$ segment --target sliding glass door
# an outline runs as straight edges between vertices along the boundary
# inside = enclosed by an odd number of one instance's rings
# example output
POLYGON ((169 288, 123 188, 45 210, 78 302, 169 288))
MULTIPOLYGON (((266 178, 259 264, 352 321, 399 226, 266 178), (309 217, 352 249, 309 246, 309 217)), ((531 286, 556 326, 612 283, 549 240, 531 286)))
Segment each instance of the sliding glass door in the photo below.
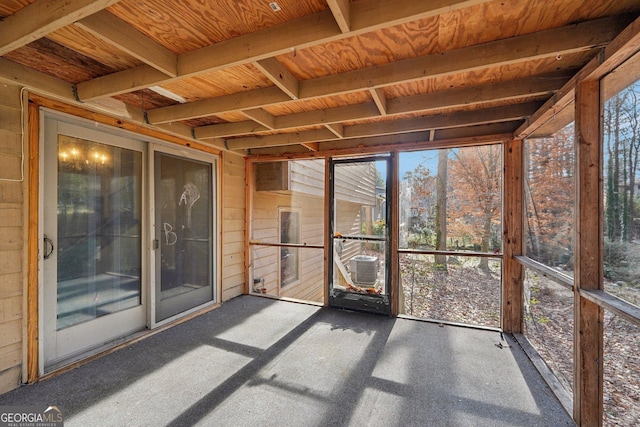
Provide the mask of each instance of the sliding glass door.
POLYGON ((47 119, 43 161, 43 217, 43 310, 42 323, 44 353, 42 371, 49 371, 103 345, 145 327, 146 323, 143 285, 143 184, 143 144, 137 141, 51 119, 47 119))
POLYGON ((212 162, 188 159, 164 152, 156 151, 154 155, 155 209, 155 320, 158 322, 208 302, 214 300, 213 273, 213 243, 214 213, 212 200, 214 196, 213 173, 214 168, 212 162))

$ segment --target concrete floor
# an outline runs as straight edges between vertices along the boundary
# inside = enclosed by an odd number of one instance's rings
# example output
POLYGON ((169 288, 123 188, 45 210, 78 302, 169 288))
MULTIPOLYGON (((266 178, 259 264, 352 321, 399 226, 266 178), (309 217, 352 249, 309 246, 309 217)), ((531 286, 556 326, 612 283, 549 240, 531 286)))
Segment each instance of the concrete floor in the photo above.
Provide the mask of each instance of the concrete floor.
POLYGON ((500 333, 329 309, 244 295, 225 303, 218 309, 55 377, 0 396, 0 405, 55 405, 62 409, 66 426, 354 426, 568 426, 575 425, 521 349, 508 337, 503 342, 500 333))

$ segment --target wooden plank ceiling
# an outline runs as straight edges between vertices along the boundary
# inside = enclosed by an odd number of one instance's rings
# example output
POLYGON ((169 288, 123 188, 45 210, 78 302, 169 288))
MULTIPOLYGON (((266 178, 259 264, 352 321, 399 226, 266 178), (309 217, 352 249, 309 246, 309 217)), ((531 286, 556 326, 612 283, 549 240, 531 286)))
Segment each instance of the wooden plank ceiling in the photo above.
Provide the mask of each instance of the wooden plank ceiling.
POLYGON ((323 150, 383 143, 431 141, 454 138, 484 138, 512 133, 640 13, 638 0, 356 0, 99 0, 1 0, 0 5, 0 79, 17 82, 45 94, 103 109, 192 137, 218 147, 257 154, 323 150))

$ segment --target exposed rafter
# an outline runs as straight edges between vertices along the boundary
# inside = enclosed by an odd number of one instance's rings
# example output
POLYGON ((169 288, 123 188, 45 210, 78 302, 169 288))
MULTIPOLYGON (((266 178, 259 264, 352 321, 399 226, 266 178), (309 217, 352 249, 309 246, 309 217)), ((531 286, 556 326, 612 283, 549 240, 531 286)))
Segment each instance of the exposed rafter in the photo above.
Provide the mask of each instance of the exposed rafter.
POLYGON ((274 116, 273 116, 262 109, 258 108, 254 109, 248 110, 243 110, 242 113, 243 114, 255 122, 263 126, 268 129, 274 129, 275 125, 275 120, 274 116))
MULTIPOLYGON (((436 115, 386 122, 363 124, 344 126, 343 133, 345 139, 397 134, 435 129, 442 129, 501 122, 509 122, 525 118, 534 113, 541 104, 535 102, 523 104, 461 112, 451 115, 436 115)), ((273 135, 245 137, 227 140, 227 144, 230 149, 235 150, 257 148, 268 146, 274 146, 291 145, 309 142, 319 142, 337 139, 342 139, 333 132, 326 129, 273 135)))
POLYGON ((74 23, 79 27, 106 41, 143 62, 168 76, 173 77, 177 76, 177 55, 158 43, 144 35, 110 13, 106 11, 101 11, 74 23))
MULTIPOLYGON (((389 115, 394 115, 432 111, 443 108, 452 108, 497 101, 505 101, 551 94, 562 86, 569 78, 564 72, 516 79, 509 81, 437 92, 401 98, 396 98, 385 101, 389 115)), ((379 106, 371 102, 354 105, 287 115, 275 117, 274 128, 280 130, 293 129, 308 126, 324 125, 380 117, 379 106)), ((212 138, 222 136, 232 136, 226 123, 197 128, 196 132, 202 138, 212 138)), ((243 126, 237 124, 235 128, 239 135, 256 132, 254 123, 243 126)))
POLYGON ((264 74, 277 86, 294 100, 298 99, 299 95, 298 80, 279 62, 274 58, 268 58, 263 60, 254 62, 254 66, 260 70, 264 74))
POLYGON ((327 0, 327 4, 328 4, 332 13, 342 32, 345 33, 349 32, 351 30, 350 21, 350 0, 327 0))
MULTIPOLYGON (((311 99, 365 90, 369 90, 373 86, 378 88, 406 82, 476 70, 491 66, 507 65, 522 61, 538 59, 576 52, 602 45, 610 41, 626 22, 618 17, 597 20, 469 47, 443 53, 414 58, 378 66, 299 82, 299 94, 301 100, 311 99)), ((290 101, 286 96, 274 96, 270 91, 268 99, 262 95, 266 89, 259 89, 252 91, 198 102, 198 111, 190 104, 159 108, 149 112, 149 118, 152 123, 161 123, 192 118, 203 117, 229 112, 234 104, 241 104, 243 108, 255 108, 290 101), (253 105, 242 101, 247 99, 248 93, 253 105)))
POLYGON ((61 28, 110 6, 121 0, 104 0, 100 1, 90 0, 38 0, 21 9, 16 13, 5 18, 0 25, 0 56, 17 49, 43 37, 61 28))
MULTIPOLYGON (((102 82, 89 81, 84 83, 81 91, 83 99, 98 97, 111 96, 209 72, 238 65, 252 63, 279 55, 288 53, 295 49, 300 49, 396 25, 485 2, 490 0, 443 0, 435 2, 429 2, 410 0, 397 0, 390 2, 381 2, 377 0, 363 0, 354 4, 350 19, 358 24, 350 32, 342 33, 337 25, 332 13, 328 10, 249 34, 241 36, 179 55, 178 60, 178 77, 170 80, 158 75, 148 79, 133 79, 130 74, 116 73, 104 77, 102 82)), ((142 66, 139 73, 152 67, 142 66)))
POLYGON ((387 100, 383 90, 381 89, 371 89, 370 92, 375 103, 382 116, 387 115, 387 100))

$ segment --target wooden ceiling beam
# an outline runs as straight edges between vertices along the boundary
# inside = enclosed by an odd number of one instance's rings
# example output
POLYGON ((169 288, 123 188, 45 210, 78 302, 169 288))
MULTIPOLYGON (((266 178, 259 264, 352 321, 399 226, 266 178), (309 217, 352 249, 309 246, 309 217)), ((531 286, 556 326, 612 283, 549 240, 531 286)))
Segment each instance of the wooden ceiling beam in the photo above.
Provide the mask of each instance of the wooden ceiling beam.
POLYGON ((588 21, 562 27, 472 46, 436 54, 417 57, 391 63, 300 82, 300 99, 310 99, 377 88, 430 78, 478 70, 484 68, 565 55, 591 49, 602 46, 611 41, 624 27, 629 21, 628 17, 616 16, 588 21))
POLYGON ((311 142, 307 143, 303 143, 299 145, 301 145, 309 150, 309 151, 316 152, 319 150, 319 143, 317 142, 311 142))
MULTIPOLYGON (((569 77, 564 73, 555 73, 537 76, 533 76, 484 85, 456 89, 406 97, 386 100, 388 113, 392 115, 431 111, 441 108, 452 108, 490 102, 512 100, 551 94, 565 83, 569 77)), ((381 117, 379 107, 371 102, 340 107, 285 115, 275 117, 274 129, 281 130, 312 126, 338 124, 344 122, 381 117)), ((224 136, 240 135, 262 131, 257 130, 253 122, 241 122, 246 125, 234 124, 222 124, 210 125, 196 128, 196 135, 200 138, 210 138, 224 136)), ((336 133, 341 138, 342 134, 336 133)))
POLYGON ((47 93, 49 93, 66 100, 75 100, 73 93, 73 86, 69 83, 51 76, 47 74, 39 72, 0 57, 0 79, 14 84, 19 84, 23 86, 47 93))
POLYGON ((351 19, 355 19, 358 23, 357 29, 344 33, 340 30, 331 11, 327 10, 259 31, 237 37, 192 51, 178 55, 178 77, 171 79, 156 77, 155 81, 141 80, 131 80, 130 76, 113 74, 108 85, 98 84, 99 88, 92 88, 92 81, 85 82, 85 91, 95 97, 111 96, 202 74, 230 67, 252 63, 275 56, 289 53, 296 49, 301 49, 333 41, 424 18, 486 2, 491 0, 442 0, 434 1, 396 0, 389 2, 381 2, 377 0, 362 0, 357 3, 357 12, 351 11, 351 19))
POLYGON ((198 127, 194 128, 195 139, 209 139, 226 137, 231 136, 255 133, 270 130, 267 128, 258 124, 252 120, 247 121, 226 123, 198 127))
POLYGON ((99 77, 89 81, 82 82, 77 84, 77 92, 79 99, 84 101, 106 97, 105 92, 109 92, 109 96, 112 96, 131 92, 140 88, 146 88, 152 86, 161 79, 166 79, 166 74, 146 64, 131 69, 99 77), (124 87, 121 83, 125 83, 131 87, 124 87), (118 90, 114 90, 117 86, 118 90))
POLYGON ((375 103, 382 116, 387 115, 387 100, 384 91, 381 89, 371 89, 370 92, 375 103))
POLYGON ((3 19, 0 25, 0 56, 22 47, 74 22, 84 18, 116 3, 121 0, 104 0, 100 1, 90 0, 38 0, 21 9, 15 13, 3 19))
POLYGON ((334 133, 337 137, 341 139, 344 138, 344 125, 337 123, 333 124, 326 124, 325 127, 334 133))
POLYGON ((445 114, 440 114, 393 121, 385 121, 376 123, 358 124, 345 127, 345 138, 349 138, 382 135, 396 134, 408 132, 459 127, 518 120, 524 119, 532 115, 542 103, 536 102, 527 102, 529 103, 502 106, 445 114))
MULTIPOLYGON (((611 40, 629 18, 614 17, 595 20, 493 42, 473 46, 442 53, 409 59, 388 64, 299 82, 299 94, 301 100, 314 99, 365 90, 370 90, 372 86, 379 88, 407 82, 471 71, 494 66, 505 65, 580 51, 604 44, 611 40)), ((186 118, 182 110, 191 112, 192 108, 189 103, 181 105, 156 109, 167 112, 171 111, 174 117, 164 113, 164 121, 182 120, 186 118)), ((261 93, 264 89, 221 97, 229 100, 235 96, 243 100, 247 93, 252 93, 253 105, 242 104, 244 108, 255 108, 267 105, 269 101, 262 98, 261 93)), ((205 101, 211 108, 208 112, 206 108, 199 109, 199 118, 224 112, 217 105, 216 97, 205 101)), ((273 104, 290 100, 284 97, 280 100, 273 98, 273 104)))
MULTIPOLYGON (((349 155, 371 153, 383 150, 418 150, 482 145, 494 143, 510 139, 512 130, 518 123, 508 122, 498 124, 474 126, 444 130, 441 138, 434 140, 429 140, 431 132, 427 131, 406 133, 402 134, 349 139, 324 142, 320 144, 320 152, 324 153, 331 152, 335 155, 345 154, 349 155)), ((281 155, 286 154, 281 147, 275 147, 273 151, 281 155)))
POLYGON ((558 91, 557 96, 547 102, 528 120, 515 131, 514 137, 520 139, 526 138, 558 114, 574 100, 576 82, 588 79, 600 78, 640 50, 640 18, 637 18, 614 38, 604 49, 601 55, 595 57, 558 91))
POLYGON ((277 86, 294 100, 297 100, 299 96, 299 86, 297 78, 282 64, 274 58, 269 58, 254 62, 253 65, 257 68, 277 86))
POLYGON ((227 146, 229 150, 238 150, 271 146, 295 145, 309 143, 314 143, 336 139, 335 134, 329 130, 324 128, 300 132, 290 133, 286 133, 264 136, 255 136, 239 138, 227 140, 227 146))
POLYGON ((482 85, 452 89, 388 100, 388 114, 392 115, 423 111, 429 111, 444 108, 451 108, 498 101, 506 101, 528 97, 534 97, 551 94, 561 88, 570 78, 569 73, 553 73, 515 79, 482 85))
POLYGON ((327 3, 342 33, 346 33, 351 30, 350 23, 350 0, 327 0, 327 3))
POLYGON ((274 129, 275 125, 275 121, 274 116, 270 114, 264 110, 260 108, 255 108, 257 109, 245 110, 241 111, 241 113, 250 119, 259 124, 270 130, 274 129))
POLYGON ((149 122, 153 124, 185 120, 242 110, 262 107, 268 105, 287 102, 291 100, 289 96, 282 92, 277 86, 270 87, 214 98, 197 101, 149 110, 148 115, 149 122))
MULTIPOLYGON (((344 139, 392 135, 421 131, 438 130, 447 128, 464 127, 500 122, 510 122, 523 119, 529 116, 539 108, 540 103, 535 102, 469 111, 464 111, 452 114, 441 114, 394 121, 344 126, 344 139)), ((272 146, 291 145, 309 142, 320 142, 339 139, 332 131, 325 129, 274 135, 257 136, 237 138, 228 140, 227 144, 230 150, 248 149, 272 146)), ((511 126, 511 133, 518 126, 511 126)))
POLYGON ((161 72, 171 77, 177 77, 177 65, 178 55, 143 34, 128 24, 106 11, 100 11, 75 23, 75 25, 85 30, 161 72))
MULTIPOLYGON (((432 132, 428 131, 406 133, 402 134, 360 138, 344 140, 335 140, 319 143, 319 153, 332 156, 377 153, 384 151, 400 150, 405 151, 445 148, 455 148, 469 146, 474 146, 498 143, 512 138, 512 131, 520 122, 508 122, 488 125, 482 125, 459 128, 447 129, 440 132, 441 137, 436 140, 429 139, 432 132)), ((290 159, 307 156, 306 152, 300 152, 296 146, 279 146, 255 149, 251 149, 251 155, 286 157, 290 159)))
POLYGON ((380 117, 379 110, 373 102, 364 103, 345 106, 299 113, 290 114, 276 117, 276 129, 285 129, 303 127, 307 126, 322 125, 362 119, 380 117))

